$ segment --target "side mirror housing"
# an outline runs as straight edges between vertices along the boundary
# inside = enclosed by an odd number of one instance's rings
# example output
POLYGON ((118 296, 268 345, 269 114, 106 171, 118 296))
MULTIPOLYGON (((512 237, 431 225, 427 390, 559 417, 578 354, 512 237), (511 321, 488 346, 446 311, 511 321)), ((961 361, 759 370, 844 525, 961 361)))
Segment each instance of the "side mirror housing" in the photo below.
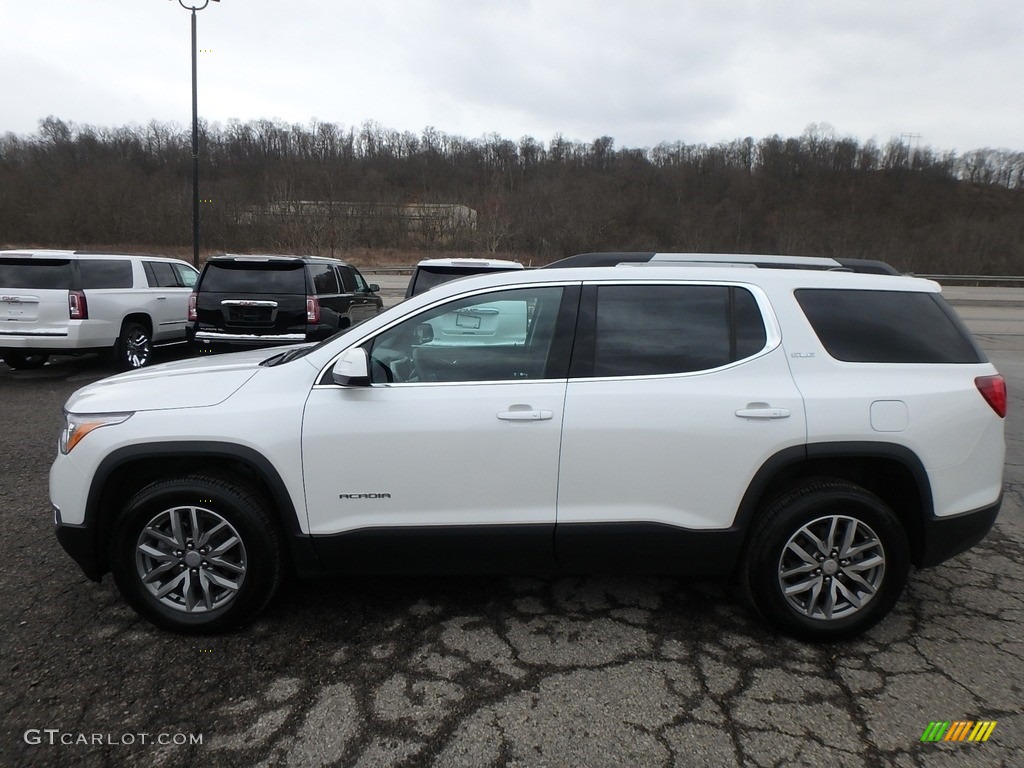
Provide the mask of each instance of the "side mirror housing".
POLYGON ((378 293, 380 290, 379 284, 374 283, 370 283, 367 287, 368 292, 378 293))
POLYGON ((369 362, 366 350, 358 346, 345 351, 331 368, 331 376, 335 384, 348 387, 363 386, 370 386, 369 362))

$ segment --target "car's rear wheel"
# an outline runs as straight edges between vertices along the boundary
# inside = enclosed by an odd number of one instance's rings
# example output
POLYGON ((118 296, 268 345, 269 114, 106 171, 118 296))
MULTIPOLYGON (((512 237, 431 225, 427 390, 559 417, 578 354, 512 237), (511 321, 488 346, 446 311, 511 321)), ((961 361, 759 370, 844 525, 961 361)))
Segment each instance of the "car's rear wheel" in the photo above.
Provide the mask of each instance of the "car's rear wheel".
POLYGON ((123 324, 120 335, 114 347, 115 364, 122 370, 133 370, 146 366, 152 359, 152 341, 150 331, 140 323, 129 321, 123 324))
POLYGON ((40 368, 47 362, 49 355, 45 353, 36 353, 16 351, 8 351, 3 354, 3 360, 10 368, 18 370, 28 370, 40 368))
POLYGON ((769 503, 752 532, 742 575, 744 590, 760 614, 776 629, 802 639, 827 642, 845 639, 864 632, 885 617, 901 595, 909 573, 909 547, 905 531, 896 516, 880 498, 858 486, 841 480, 819 479, 806 481, 769 503))
POLYGON ((178 632, 207 633, 222 631, 250 621, 265 607, 277 590, 283 572, 283 548, 280 533, 271 516, 267 502, 251 490, 231 480, 205 475, 191 475, 180 478, 156 482, 139 491, 128 503, 114 528, 110 553, 111 568, 118 587, 128 603, 145 618, 160 627, 178 632))

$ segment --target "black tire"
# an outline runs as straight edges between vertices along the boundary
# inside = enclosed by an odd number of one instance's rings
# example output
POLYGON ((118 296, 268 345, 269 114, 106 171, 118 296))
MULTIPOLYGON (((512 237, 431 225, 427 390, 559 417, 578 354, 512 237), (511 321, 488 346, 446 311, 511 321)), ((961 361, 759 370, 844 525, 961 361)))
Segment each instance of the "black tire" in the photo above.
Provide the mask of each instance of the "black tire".
POLYGON ((115 582, 126 601, 142 616, 159 627, 176 632, 204 634, 224 631, 251 621, 264 609, 276 592, 282 579, 284 554, 281 534, 264 499, 236 481, 200 474, 155 482, 141 490, 129 501, 115 525, 111 538, 110 563, 115 582))
POLYGON ((43 366, 47 362, 49 355, 45 353, 37 353, 18 351, 8 351, 3 354, 3 360, 10 368, 18 370, 28 370, 37 369, 43 366))
POLYGON ((821 642, 844 640, 864 632, 884 618, 899 599, 909 574, 909 547, 906 533, 896 516, 880 498, 853 483, 831 479, 808 480, 771 501, 752 530, 741 574, 741 585, 751 604, 773 628, 800 639, 821 642))
POLYGON ((137 322, 127 321, 123 323, 120 335, 114 347, 114 363, 121 370, 135 370, 143 367, 152 361, 152 340, 151 333, 147 327, 137 322))

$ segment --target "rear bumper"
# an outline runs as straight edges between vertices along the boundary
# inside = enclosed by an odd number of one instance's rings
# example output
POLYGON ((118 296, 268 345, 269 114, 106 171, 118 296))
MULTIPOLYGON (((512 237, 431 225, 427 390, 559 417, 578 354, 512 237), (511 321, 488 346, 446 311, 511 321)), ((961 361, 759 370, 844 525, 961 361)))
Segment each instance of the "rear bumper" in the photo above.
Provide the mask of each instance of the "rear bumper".
POLYGON ((193 338, 196 343, 216 343, 262 345, 273 344, 289 344, 305 342, 307 338, 305 333, 271 334, 251 334, 199 331, 194 334, 193 338))
POLYGON ((333 334, 337 329, 327 325, 322 324, 307 326, 304 332, 295 331, 287 333, 244 333, 215 330, 208 328, 190 328, 187 332, 189 343, 198 351, 221 349, 247 349, 298 344, 318 341, 333 334))
POLYGON ((1002 501, 1002 494, 994 504, 976 510, 948 517, 932 517, 924 522, 923 541, 920 556, 916 565, 920 567, 930 567, 941 563, 969 549, 984 539, 995 523, 1002 501))
POLYGON ((189 331, 188 338, 191 348, 198 353, 226 352, 297 344, 307 341, 306 334, 270 334, 266 335, 252 334, 237 334, 206 331, 189 331))

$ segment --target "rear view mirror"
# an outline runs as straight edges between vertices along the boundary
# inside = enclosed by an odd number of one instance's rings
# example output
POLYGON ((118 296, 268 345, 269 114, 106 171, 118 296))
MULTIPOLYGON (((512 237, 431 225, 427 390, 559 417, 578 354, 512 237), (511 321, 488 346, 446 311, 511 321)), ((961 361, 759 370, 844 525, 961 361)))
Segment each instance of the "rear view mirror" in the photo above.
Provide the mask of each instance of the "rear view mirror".
POLYGON ((370 283, 367 287, 368 291, 371 292, 376 293, 380 291, 380 286, 375 283, 370 283))
POLYGON ((331 376, 335 384, 342 386, 370 386, 368 355, 365 349, 357 347, 346 351, 340 356, 331 369, 331 376))
POLYGON ((415 342, 417 345, 421 345, 429 343, 434 340, 434 334, 433 327, 428 323, 424 322, 417 325, 415 331, 415 342))

